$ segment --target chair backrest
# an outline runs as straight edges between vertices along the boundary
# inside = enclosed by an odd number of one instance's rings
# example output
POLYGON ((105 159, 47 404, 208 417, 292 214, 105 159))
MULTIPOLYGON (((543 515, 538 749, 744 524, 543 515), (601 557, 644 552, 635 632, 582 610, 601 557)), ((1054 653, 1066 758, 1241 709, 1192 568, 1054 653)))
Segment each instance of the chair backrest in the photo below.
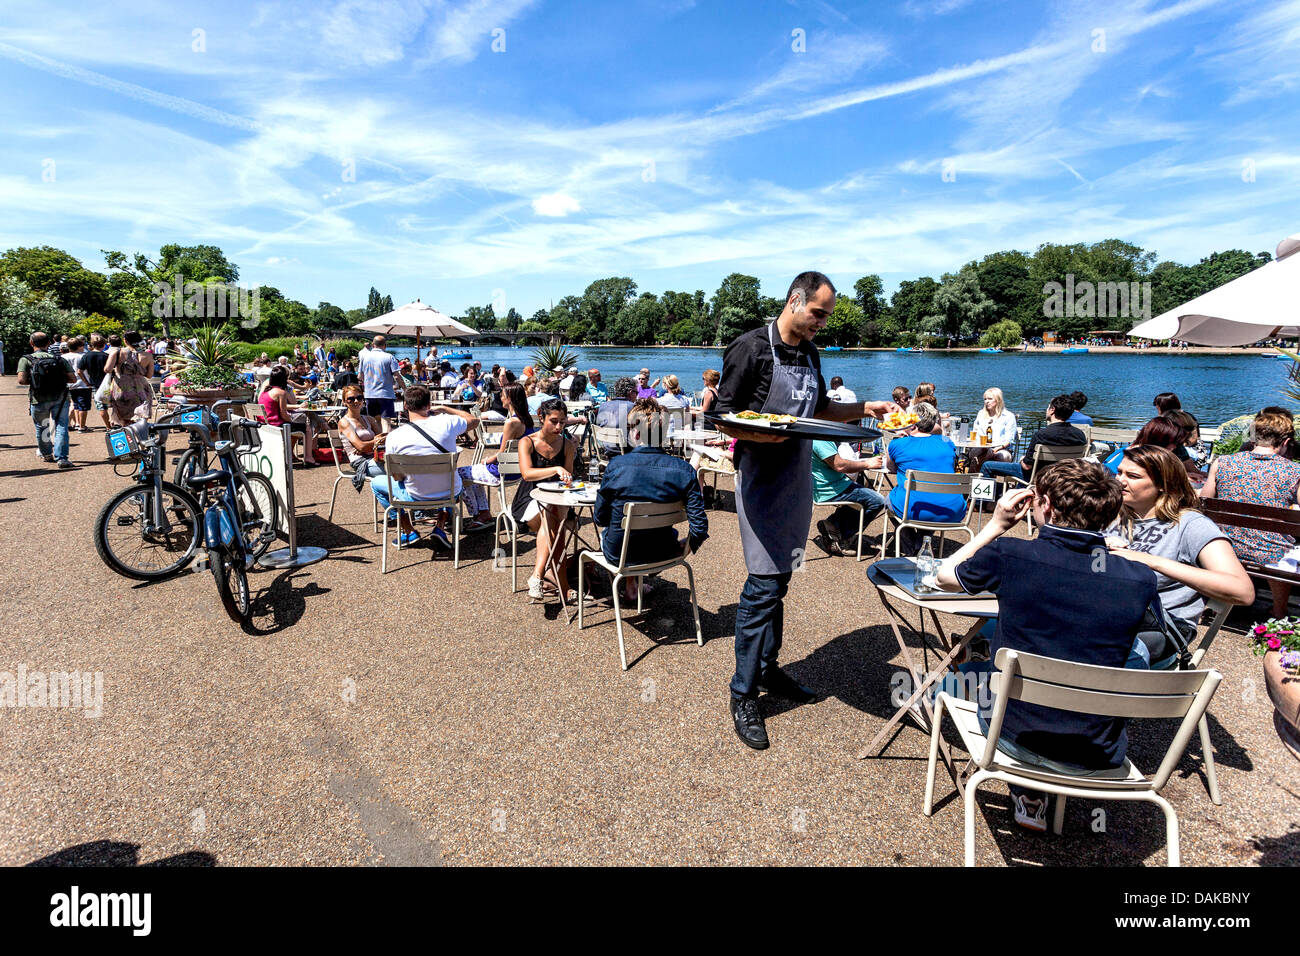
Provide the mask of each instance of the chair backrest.
POLYGON ((251 418, 261 422, 266 422, 265 409, 260 403, 245 403, 243 406, 243 416, 247 418, 251 418))
MULTIPOLYGON (((625 502, 621 525, 624 532, 619 564, 620 568, 628 567, 627 560, 628 545, 634 531, 648 530, 674 526, 688 521, 685 504, 681 502, 660 503, 646 502, 625 502)), ((690 556, 689 536, 684 545, 682 557, 690 556)))
MULTIPOLYGON (((1202 512, 1221 527, 1232 526, 1290 536, 1300 536, 1300 511, 1284 508, 1216 498, 1202 498, 1201 502, 1202 512)), ((1300 584, 1300 576, 1292 572, 1264 566, 1248 559, 1242 559, 1243 566, 1252 577, 1300 584)))
POLYGON ((1204 658, 1231 610, 1231 605, 1224 601, 1217 599, 1207 599, 1206 606, 1212 613, 1211 620, 1206 629, 1200 636, 1195 649, 1191 653, 1190 668, 1194 669, 1198 667, 1204 658))
POLYGON ((517 492, 519 481, 514 479, 519 479, 521 475, 517 439, 506 442, 498 454, 496 460, 498 475, 501 481, 496 487, 498 493, 500 506, 503 511, 508 511, 517 492))
POLYGON ((385 471, 389 496, 393 497, 395 490, 393 482, 415 475, 446 475, 449 480, 449 489, 455 489, 455 473, 458 455, 454 453, 436 453, 434 454, 386 454, 384 460, 385 471))
POLYGON ((1216 670, 1156 671, 1098 666, 1040 656, 1003 647, 997 653, 990 687, 994 698, 987 736, 989 742, 978 764, 985 770, 992 762, 1008 701, 1013 700, 1066 711, 1101 716, 1140 719, 1182 719, 1171 745, 1155 774, 1147 779, 1152 789, 1161 789, 1176 766, 1222 678, 1216 670))
POLYGON ((1131 429, 1125 429, 1096 426, 1091 429, 1091 439, 1095 442, 1103 442, 1113 445, 1124 445, 1131 444, 1136 437, 1138 431, 1131 429))
POLYGON ((960 494, 966 497, 966 510, 962 519, 952 522, 953 526, 963 524, 969 519, 972 505, 971 490, 973 480, 979 478, 978 474, 939 473, 913 470, 907 472, 904 484, 904 498, 903 521, 910 515, 910 497, 913 492, 937 494, 960 494))
POLYGON ((334 462, 339 476, 351 477, 353 473, 350 463, 345 470, 344 463, 349 461, 344 449, 339 428, 328 428, 329 445, 333 451, 334 462))
POLYGON ((1065 446, 1055 446, 1040 444, 1035 445, 1035 454, 1028 483, 1033 484, 1039 469, 1063 460, 1080 459, 1088 455, 1089 444, 1065 446))
POLYGON ((505 421, 484 420, 480 419, 478 430, 478 441, 474 450, 473 463, 477 465, 492 450, 498 448, 500 443, 499 437, 503 432, 505 425, 505 421), (489 443, 488 438, 493 435, 498 436, 498 441, 489 443))
POLYGON ((599 446, 609 445, 617 447, 624 451, 629 447, 627 436, 623 429, 613 426, 595 426, 594 431, 595 440, 599 446))

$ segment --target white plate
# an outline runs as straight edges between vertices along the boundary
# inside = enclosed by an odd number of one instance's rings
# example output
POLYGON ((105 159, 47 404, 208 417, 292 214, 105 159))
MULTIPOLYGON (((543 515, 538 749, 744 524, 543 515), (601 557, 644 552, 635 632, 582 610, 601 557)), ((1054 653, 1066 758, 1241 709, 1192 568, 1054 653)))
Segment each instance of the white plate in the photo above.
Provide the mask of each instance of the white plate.
POLYGON ((590 493, 594 494, 594 488, 589 485, 576 482, 571 486, 566 486, 557 480, 538 482, 537 487, 543 490, 553 492, 566 492, 575 494, 581 496, 588 494, 588 489, 591 489, 590 493))
POLYGON ((773 422, 763 419, 749 419, 739 418, 735 413, 727 413, 721 417, 728 421, 744 427, 753 428, 772 428, 773 422))

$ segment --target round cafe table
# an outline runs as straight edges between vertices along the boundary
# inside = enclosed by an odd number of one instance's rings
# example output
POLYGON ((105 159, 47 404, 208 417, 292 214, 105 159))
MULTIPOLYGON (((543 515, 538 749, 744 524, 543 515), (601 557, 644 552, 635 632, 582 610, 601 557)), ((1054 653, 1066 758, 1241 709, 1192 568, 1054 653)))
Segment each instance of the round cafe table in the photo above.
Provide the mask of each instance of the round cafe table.
MULTIPOLYGON (((566 506, 573 512, 574 522, 571 538, 572 554, 576 556, 579 543, 591 550, 599 550, 599 543, 593 544, 581 539, 581 510, 587 508, 594 509, 598 484, 587 483, 580 491, 555 491, 534 487, 530 495, 539 505, 566 506)), ((546 576, 544 571, 550 571, 559 581, 559 571, 566 556, 553 548, 544 569, 543 580, 546 576)), ((550 509, 543 507, 541 511, 542 520, 547 529, 548 538, 554 542, 558 528, 553 526, 550 509)), ((572 623, 573 617, 569 610, 566 593, 561 592, 559 596, 567 623, 572 623)))
MULTIPOLYGON (((973 596, 943 592, 932 596, 914 594, 894 580, 886 570, 901 571, 906 579, 915 569, 914 559, 905 558, 887 558, 873 563, 867 570, 869 579, 889 614, 889 623, 911 677, 911 693, 865 748, 857 756, 862 759, 872 756, 891 729, 909 713, 930 727, 933 721, 933 707, 928 689, 944 677, 987 620, 998 615, 998 602, 995 596, 973 596), (969 629, 955 641, 949 637, 939 618, 940 613, 976 618, 969 629), (918 637, 927 670, 917 666, 913 653, 899 628, 899 622, 918 637), (918 624, 914 627, 902 614, 908 607, 918 609, 918 624), (934 641, 927 636, 926 620, 927 611, 933 629, 934 641), (932 649, 938 658, 931 669, 928 658, 932 649)), ((961 776, 953 764, 948 742, 941 739, 939 743, 940 752, 960 792, 965 793, 961 776)))

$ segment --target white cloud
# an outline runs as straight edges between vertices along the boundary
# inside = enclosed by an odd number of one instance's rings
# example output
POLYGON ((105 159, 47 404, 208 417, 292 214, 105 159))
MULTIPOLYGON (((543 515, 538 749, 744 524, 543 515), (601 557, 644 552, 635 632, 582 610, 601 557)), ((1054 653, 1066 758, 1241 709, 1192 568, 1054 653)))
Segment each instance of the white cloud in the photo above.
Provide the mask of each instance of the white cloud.
POLYGON ((581 205, 576 199, 563 193, 553 193, 540 196, 531 202, 534 212, 541 216, 554 217, 563 217, 581 210, 581 205))

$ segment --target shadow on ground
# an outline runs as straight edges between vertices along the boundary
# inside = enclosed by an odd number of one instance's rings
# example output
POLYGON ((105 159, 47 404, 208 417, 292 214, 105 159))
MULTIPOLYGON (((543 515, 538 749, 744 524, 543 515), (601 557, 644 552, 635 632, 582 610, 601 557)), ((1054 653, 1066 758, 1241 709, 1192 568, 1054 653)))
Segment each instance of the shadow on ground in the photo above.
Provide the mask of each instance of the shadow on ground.
POLYGON ((191 851, 142 864, 139 859, 140 848, 138 844, 119 841, 100 840, 68 847, 24 864, 29 867, 213 867, 217 865, 216 857, 204 851, 191 851))

